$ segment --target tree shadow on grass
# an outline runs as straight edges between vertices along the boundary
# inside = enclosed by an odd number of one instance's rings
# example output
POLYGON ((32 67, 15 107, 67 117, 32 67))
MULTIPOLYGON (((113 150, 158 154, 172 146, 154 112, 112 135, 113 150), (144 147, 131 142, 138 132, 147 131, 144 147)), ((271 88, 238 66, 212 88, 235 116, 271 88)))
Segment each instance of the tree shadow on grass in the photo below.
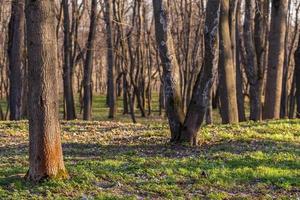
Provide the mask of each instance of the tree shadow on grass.
MULTIPOLYGON (((134 179, 140 176, 154 176, 147 174, 151 171, 158 171, 158 177, 165 173, 166 169, 174 170, 175 175, 182 175, 179 169, 187 170, 186 178, 192 180, 192 172, 200 169, 208 173, 208 181, 213 183, 215 181, 225 181, 239 182, 249 185, 254 185, 261 182, 271 185, 280 185, 283 179, 293 187, 299 187, 300 183, 300 179, 299 174, 291 175, 275 174, 256 175, 246 171, 249 169, 254 171, 261 167, 273 168, 277 170, 289 170, 294 171, 300 169, 300 162, 286 159, 278 160, 274 159, 274 154, 284 153, 291 154, 296 157, 300 157, 299 144, 284 142, 278 142, 267 140, 254 140, 250 141, 238 140, 234 141, 230 140, 224 140, 213 143, 211 143, 196 147, 179 146, 162 143, 156 143, 153 141, 147 141, 147 144, 127 144, 123 145, 113 144, 103 145, 96 143, 63 143, 64 154, 67 166, 76 172, 78 164, 83 166, 83 170, 88 171, 96 175, 105 174, 109 177, 115 175, 126 174, 134 179), (266 156, 262 158, 249 157, 244 155, 255 152, 261 152, 266 156), (106 160, 122 160, 121 164, 116 165, 105 163, 106 160), (166 164, 157 163, 161 159, 167 159, 166 164), (217 173, 218 177, 210 176, 209 172, 217 173), (143 161, 136 161, 131 159, 143 159, 143 161)), ((15 167, 14 163, 18 162, 14 157, 26 157, 28 153, 28 144, 19 144, 0 147, 0 156, 4 161, 4 165, 12 169, 0 170, 0 187, 7 191, 13 190, 17 184, 19 190, 28 190, 38 187, 24 181, 23 176, 27 169, 27 166, 20 167, 15 167)), ((138 184, 136 182, 133 187, 142 187, 152 181, 147 179, 138 184)), ((78 176, 75 182, 84 177, 75 173, 74 176, 78 176)), ((136 136, 127 139, 132 142, 137 140, 136 136)), ((196 182, 200 180, 193 180, 188 182, 196 182)), ((290 193, 299 191, 291 190, 290 193)), ((170 184, 162 182, 158 184, 170 184)))

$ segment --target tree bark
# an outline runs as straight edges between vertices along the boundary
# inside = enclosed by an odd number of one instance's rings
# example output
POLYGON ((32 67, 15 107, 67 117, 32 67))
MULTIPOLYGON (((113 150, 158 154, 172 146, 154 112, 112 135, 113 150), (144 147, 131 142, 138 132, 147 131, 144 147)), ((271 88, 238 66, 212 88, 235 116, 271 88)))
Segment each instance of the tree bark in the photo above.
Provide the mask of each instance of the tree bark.
POLYGON ((232 43, 230 35, 229 18, 229 0, 221 0, 220 6, 221 10, 219 27, 220 25, 220 59, 219 63, 220 73, 220 82, 222 89, 220 92, 221 99, 222 121, 224 123, 236 123, 239 121, 238 116, 237 100, 236 93, 236 82, 234 70, 232 50, 232 43))
POLYGON ((97 0, 92 0, 91 5, 91 11, 90 24, 89 35, 88 35, 86 56, 84 66, 84 78, 83 82, 84 86, 84 93, 83 100, 84 104, 83 113, 83 119, 86 120, 91 120, 92 116, 92 73, 93 65, 94 45, 96 32, 97 12, 97 0))
POLYGON ((24 10, 25 0, 16 0, 12 1, 12 5, 11 16, 9 24, 9 44, 8 48, 9 66, 9 78, 10 82, 9 95, 10 120, 20 120, 22 116, 22 96, 23 92, 22 90, 25 86, 21 83, 23 83, 24 73, 23 54, 24 50, 24 29, 25 23, 24 10))
POLYGON ((267 73, 266 92, 264 106, 264 119, 280 119, 280 106, 282 87, 283 68, 284 60, 284 52, 285 52, 284 48, 286 29, 286 19, 287 13, 288 1, 274 0, 272 2, 272 6, 271 23, 269 39, 269 45, 268 66, 267 73))
MULTIPOLYGON (((255 0, 249 0, 245 2, 245 12, 244 33, 244 37, 246 57, 246 64, 245 69, 248 80, 250 87, 249 96, 250 94, 250 120, 251 120, 255 121, 260 120, 261 110, 259 92, 259 72, 257 64, 257 59, 254 36, 255 20, 256 3, 255 0)), ((263 35, 260 37, 264 37, 263 35)))
POLYGON ((73 66, 71 66, 72 51, 71 46, 70 26, 69 5, 69 1, 67 0, 63 0, 62 3, 63 7, 64 19, 64 53, 63 74, 63 80, 64 96, 66 112, 66 119, 69 120, 74 120, 76 117, 74 100, 73 89, 73 82, 72 78, 73 70, 73 66))
POLYGON ((206 26, 205 35, 205 52, 204 63, 201 71, 198 75, 193 91, 191 100, 188 109, 186 117, 183 126, 181 139, 193 145, 197 145, 197 134, 200 127, 203 122, 206 113, 210 102, 210 98, 209 97, 211 92, 212 86, 217 75, 218 70, 219 36, 218 38, 219 30, 220 1, 208 1, 206 15, 205 28, 206 26))
POLYGON ((29 170, 26 176, 28 180, 36 182, 49 178, 67 178, 68 176, 64 165, 61 142, 60 129, 58 118, 58 96, 57 71, 58 65, 56 40, 55 31, 56 30, 55 23, 56 19, 55 12, 55 3, 51 0, 35 1, 37 0, 26 0, 27 39, 28 59, 28 68, 29 72, 28 76, 29 90, 28 96, 29 124, 29 170))
POLYGON ((115 72, 115 62, 113 46, 113 42, 112 23, 113 18, 112 13, 112 0, 106 0, 105 4, 106 8, 105 17, 106 24, 107 50, 107 81, 107 88, 108 98, 109 114, 108 118, 114 118, 116 113, 116 92, 115 87, 116 89, 115 72))
POLYGON ((166 0, 153 0, 153 6, 154 10, 156 41, 159 52, 160 57, 163 68, 163 76, 164 90, 166 111, 168 119, 171 132, 171 142, 180 141, 181 129, 184 119, 184 113, 182 107, 182 98, 180 94, 180 90, 178 81, 179 79, 179 66, 177 61, 172 38, 170 31, 170 22, 168 14, 168 9, 167 5, 166 0))

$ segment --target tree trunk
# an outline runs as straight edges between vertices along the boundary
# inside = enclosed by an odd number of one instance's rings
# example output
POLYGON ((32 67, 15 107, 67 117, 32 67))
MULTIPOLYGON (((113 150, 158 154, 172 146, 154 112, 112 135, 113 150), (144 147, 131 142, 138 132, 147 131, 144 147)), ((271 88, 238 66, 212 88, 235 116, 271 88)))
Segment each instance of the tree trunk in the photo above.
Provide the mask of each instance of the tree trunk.
POLYGON ((221 99, 222 119, 222 123, 236 123, 239 121, 238 117, 238 113, 236 93, 236 81, 234 67, 233 62, 232 47, 231 49, 232 43, 230 35, 229 18, 229 0, 221 0, 221 4, 220 25, 220 59, 219 63, 220 71, 220 82, 222 89, 220 92, 221 99))
POLYGON ((181 129, 183 123, 184 117, 184 113, 182 109, 182 98, 180 94, 180 90, 178 81, 179 79, 179 66, 177 61, 172 38, 170 30, 170 23, 168 14, 168 8, 166 0, 153 0, 154 15, 155 21, 155 31, 157 46, 158 48, 162 66, 163 66, 163 76, 164 90, 166 111, 168 118, 170 128, 171 132, 171 143, 180 139, 181 129))
POLYGON ((9 100, 10 116, 10 120, 20 120, 22 116, 22 96, 23 92, 22 91, 23 87, 24 69, 23 59, 24 45, 24 28, 25 24, 24 13, 24 8, 25 0, 16 0, 12 1, 12 5, 11 16, 9 24, 9 45, 8 49, 9 63, 9 77, 10 83, 9 100))
POLYGON ((107 90, 108 94, 109 118, 114 118, 116 113, 116 92, 115 87, 116 89, 115 72, 115 62, 113 46, 113 42, 112 23, 113 18, 112 13, 112 0, 106 0, 105 4, 106 8, 106 13, 105 17, 106 25, 107 48, 107 66, 108 64, 107 71, 107 90))
POLYGON ((267 72, 266 93, 264 107, 264 119, 280 119, 280 106, 282 87, 283 68, 284 60, 284 52, 285 52, 284 48, 286 28, 286 19, 287 13, 288 1, 274 0, 272 2, 272 6, 271 23, 269 39, 269 46, 268 67, 267 72))
POLYGON ((259 92, 259 80, 258 73, 259 75, 257 64, 257 60, 255 44, 254 36, 255 20, 256 3, 255 0, 249 0, 245 2, 245 12, 244 33, 244 37, 246 57, 246 64, 245 69, 248 80, 250 87, 249 96, 250 94, 250 120, 254 120, 255 121, 260 120, 261 111, 259 92))
POLYGON ((64 54, 63 75, 63 82, 64 94, 66 113, 66 119, 69 120, 74 120, 76 117, 74 100, 73 89, 72 70, 73 66, 71 66, 71 53, 72 55, 70 32, 70 25, 69 6, 69 2, 68 0, 64 0, 62 1, 64 16, 64 54))
POLYGON ((299 118, 300 118, 300 35, 299 38, 297 50, 296 50, 294 55, 295 59, 295 67, 294 71, 295 75, 294 74, 295 79, 296 93, 296 105, 297 103, 296 112, 296 117, 299 118))
POLYGON ((49 178, 67 178, 68 176, 64 165, 61 142, 60 129, 58 118, 59 113, 58 108, 58 97, 57 70, 58 66, 57 51, 55 32, 56 29, 55 24, 56 19, 55 12, 55 3, 51 0, 35 1, 37 0, 26 0, 27 39, 28 59, 28 68, 29 72, 28 76, 29 90, 28 94, 29 122, 29 170, 26 176, 28 180, 36 182, 49 178))
POLYGON ((91 120, 92 116, 92 75, 93 63, 94 45, 96 32, 97 12, 97 0, 92 0, 91 5, 91 9, 90 26, 88 38, 87 43, 87 48, 85 61, 84 68, 84 78, 83 82, 84 86, 84 94, 83 99, 84 103, 83 114, 83 119, 86 120, 91 120))
POLYGON ((198 75, 193 91, 192 96, 184 123, 182 131, 182 140, 188 142, 192 145, 197 145, 197 133, 201 125, 202 124, 210 102, 210 98, 209 97, 211 92, 212 86, 217 75, 218 63, 219 35, 219 29, 220 1, 208 1, 206 15, 205 28, 206 26, 205 35, 205 52, 204 63, 200 73, 198 75))

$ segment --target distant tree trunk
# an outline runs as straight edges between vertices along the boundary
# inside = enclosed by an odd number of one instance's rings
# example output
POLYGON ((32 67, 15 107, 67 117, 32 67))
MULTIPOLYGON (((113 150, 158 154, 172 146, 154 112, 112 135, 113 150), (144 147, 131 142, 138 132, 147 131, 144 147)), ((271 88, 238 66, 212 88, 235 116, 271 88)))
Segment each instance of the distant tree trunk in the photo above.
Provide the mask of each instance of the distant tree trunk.
MULTIPOLYGON (((296 93, 296 101, 297 105, 296 112, 296 117, 299 118, 300 118, 300 35, 299 38, 297 49, 295 52, 294 56, 295 58, 295 67, 294 71, 295 75, 294 74, 295 79, 296 93)), ((294 110, 293 111, 294 113, 294 110)))
POLYGON ((12 5, 11 16, 9 26, 9 45, 8 49, 9 63, 9 75, 10 85, 9 94, 10 120, 20 120, 22 116, 22 93, 23 84, 24 73, 23 75, 24 69, 23 61, 24 43, 24 28, 25 24, 24 13, 24 8, 25 0, 16 0, 12 1, 12 5))
POLYGON ((108 117, 110 118, 114 118, 116 113, 116 92, 115 87, 116 89, 115 72, 115 62, 113 46, 113 42, 112 23, 113 18, 112 13, 112 0, 106 0, 105 2, 106 10, 105 15, 106 27, 107 47, 107 66, 108 64, 107 71, 107 87, 108 99, 109 113, 108 117))
POLYGON ((255 0, 249 0, 245 1, 245 11, 244 34, 244 38, 246 57, 246 64, 245 69, 248 80, 250 87, 249 96, 250 94, 250 120, 254 120, 255 121, 260 120, 261 112, 260 100, 259 93, 259 73, 257 65, 257 60, 254 36, 255 20, 256 3, 255 0))
POLYGON ((92 73, 93 65, 94 45, 96 32, 97 12, 97 0, 92 0, 91 5, 91 9, 90 26, 88 38, 87 43, 87 48, 85 61, 84 68, 84 78, 83 82, 84 86, 84 95, 83 99, 84 103, 83 114, 83 119, 86 120, 91 120, 92 116, 92 73))
POLYGON ((222 114, 222 123, 235 123, 239 121, 238 116, 237 100, 236 93, 236 81, 234 68, 233 61, 232 48, 232 43, 230 35, 229 18, 229 0, 221 0, 221 4, 220 25, 220 59, 219 63, 220 71, 220 85, 222 88, 220 91, 221 106, 222 114))
POLYGON ((168 118, 170 128, 171 132, 171 143, 180 140, 181 129, 184 119, 184 113, 182 109, 182 98, 180 94, 180 90, 178 81, 179 79, 179 68, 174 48, 173 41, 170 30, 170 23, 168 14, 168 8, 166 0, 153 0, 154 15, 155 21, 155 31, 157 46, 158 48, 162 66, 163 66, 163 76, 164 90, 166 111, 168 118))
POLYGON ((55 6, 55 2, 51 0, 35 1, 37 0, 26 0, 27 39, 28 59, 28 76, 29 90, 28 94, 29 128, 29 170, 26 176, 28 180, 36 182, 49 178, 67 178, 68 176, 64 165, 63 158, 60 134, 60 127, 58 119, 59 112, 58 109, 58 93, 57 72, 58 65, 56 39, 55 6))
POLYGON ((289 1, 273 0, 272 4, 271 25, 269 39, 269 48, 268 65, 267 74, 266 91, 264 107, 264 119, 280 119, 280 106, 282 87, 283 68, 284 60, 284 52, 285 52, 284 48, 286 28, 286 22, 288 2, 289 1))
POLYGON ((73 66, 71 66, 71 57, 72 52, 71 45, 70 30, 70 26, 69 5, 69 1, 67 0, 63 0, 62 3, 63 7, 64 19, 64 54, 63 75, 63 80, 64 96, 66 112, 66 119, 69 120, 74 120, 76 117, 74 100, 73 89, 73 83, 72 76, 73 72, 72 71, 73 66))

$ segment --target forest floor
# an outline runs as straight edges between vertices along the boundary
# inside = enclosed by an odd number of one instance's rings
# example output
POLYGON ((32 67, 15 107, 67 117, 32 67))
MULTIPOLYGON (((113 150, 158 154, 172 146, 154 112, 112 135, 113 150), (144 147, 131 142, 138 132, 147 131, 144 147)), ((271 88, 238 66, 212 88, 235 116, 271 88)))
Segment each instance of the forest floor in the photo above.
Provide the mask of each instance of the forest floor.
POLYGON ((204 126, 199 133, 200 145, 197 147, 173 146, 168 143, 169 131, 165 121, 153 120, 152 122, 136 124, 125 122, 111 122, 107 121, 89 122, 76 121, 62 122, 62 135, 65 163, 70 176, 70 180, 53 180, 36 185, 25 182, 23 178, 28 168, 28 125, 26 121, 16 122, 0 122, 0 199, 134 199, 292 199, 300 199, 300 120, 290 120, 272 121, 257 123, 249 122, 236 125, 218 125, 204 126))
MULTIPOLYGON (((23 178, 28 169, 28 126, 27 121, 15 122, 0 122, 0 200, 13 199, 112 199, 249 199, 300 199, 300 120, 286 120, 262 122, 258 123, 248 122, 235 125, 217 125, 203 126, 199 133, 200 145, 196 147, 178 146, 173 146, 168 143, 169 137, 169 130, 165 119, 158 116, 157 97, 154 97, 152 104, 152 117, 142 118, 137 114, 138 124, 132 124, 129 115, 122 115, 122 100, 118 99, 119 108, 115 121, 107 121, 107 109, 104 96, 95 96, 93 104, 93 116, 94 122, 73 121, 67 122, 62 120, 62 138, 65 163, 70 176, 69 181, 54 180, 42 183, 38 185, 26 182, 23 178)), ((214 117, 216 124, 220 118, 218 112, 214 112, 214 117)), ((7 105, 4 101, 0 101, 3 108, 7 105)), ((79 112, 79 105, 76 101, 77 114, 79 112)))

